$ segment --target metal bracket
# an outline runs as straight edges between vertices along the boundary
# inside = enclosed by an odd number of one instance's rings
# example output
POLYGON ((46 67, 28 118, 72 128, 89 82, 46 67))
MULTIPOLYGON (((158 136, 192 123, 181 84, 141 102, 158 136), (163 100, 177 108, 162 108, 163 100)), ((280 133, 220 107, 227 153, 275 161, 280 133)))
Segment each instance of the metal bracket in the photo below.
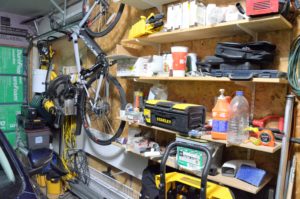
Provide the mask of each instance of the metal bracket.
POLYGON ((65 25, 66 14, 67 4, 67 0, 64 0, 64 10, 54 1, 56 0, 50 0, 50 1, 55 7, 63 16, 63 24, 65 25))
POLYGON ((136 38, 135 40, 136 42, 141 44, 142 45, 151 46, 157 48, 158 52, 159 55, 161 52, 161 44, 155 43, 154 42, 142 41, 140 39, 136 38))
POLYGON ((33 21, 36 31, 37 35, 39 35, 39 29, 37 23, 37 21, 35 20, 33 21))
POLYGON ((50 0, 50 1, 56 8, 60 13, 64 14, 64 10, 62 10, 58 4, 53 0, 50 0))
POLYGON ((255 39, 253 40, 256 41, 258 40, 258 33, 240 24, 236 24, 239 29, 240 29, 249 35, 253 37, 251 38, 255 39))
POLYGON ((142 44, 140 45, 145 45, 150 46, 159 47, 160 44, 155 43, 153 42, 143 41, 137 38, 133 39, 138 43, 142 44))

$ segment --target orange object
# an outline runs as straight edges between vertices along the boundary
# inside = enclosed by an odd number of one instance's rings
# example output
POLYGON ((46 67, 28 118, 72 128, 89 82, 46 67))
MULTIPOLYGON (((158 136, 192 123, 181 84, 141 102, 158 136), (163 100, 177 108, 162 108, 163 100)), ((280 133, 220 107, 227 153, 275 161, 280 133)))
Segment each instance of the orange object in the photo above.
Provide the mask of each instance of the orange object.
POLYGON ((260 145, 272 147, 276 146, 275 145, 275 139, 274 135, 272 131, 268 129, 264 129, 260 131, 259 132, 259 128, 255 127, 249 127, 245 129, 256 134, 254 136, 253 133, 249 139, 250 140, 251 138, 260 140, 260 145))
POLYGON ((261 144, 265 146, 267 146, 274 147, 275 145, 275 138, 272 131, 267 129, 263 129, 265 130, 262 130, 258 132, 257 131, 258 137, 258 139, 261 140, 261 144))
POLYGON ((216 104, 212 111, 212 113, 213 121, 211 134, 213 139, 215 139, 226 140, 227 138, 228 125, 230 116, 230 104, 228 98, 224 96, 225 89, 220 89, 221 95, 219 96, 216 104))
POLYGON ((278 129, 281 131, 283 131, 284 121, 284 117, 276 115, 271 115, 264 117, 260 119, 255 119, 252 121, 252 125, 255 126, 263 128, 265 127, 268 121, 273 120, 278 120, 278 129))

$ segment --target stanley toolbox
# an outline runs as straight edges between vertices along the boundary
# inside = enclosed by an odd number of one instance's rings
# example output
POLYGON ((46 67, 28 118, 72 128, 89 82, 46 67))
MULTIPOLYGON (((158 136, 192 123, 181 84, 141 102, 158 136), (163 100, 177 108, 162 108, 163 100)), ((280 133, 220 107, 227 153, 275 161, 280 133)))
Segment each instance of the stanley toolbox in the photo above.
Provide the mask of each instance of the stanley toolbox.
POLYGON ((205 122, 206 111, 204 106, 191 104, 179 103, 163 100, 148 100, 145 104, 144 115, 146 124, 164 128, 180 132, 180 133, 187 134, 190 130, 198 128, 204 126, 205 122))

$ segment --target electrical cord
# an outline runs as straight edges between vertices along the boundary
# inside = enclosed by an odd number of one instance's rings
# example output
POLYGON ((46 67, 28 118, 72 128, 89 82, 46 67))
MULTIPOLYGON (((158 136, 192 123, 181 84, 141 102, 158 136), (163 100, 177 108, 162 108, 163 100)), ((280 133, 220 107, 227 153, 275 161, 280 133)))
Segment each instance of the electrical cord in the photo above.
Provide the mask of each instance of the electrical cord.
POLYGON ((300 87, 299 83, 300 73, 300 34, 293 42, 290 51, 288 65, 288 79, 289 83, 292 88, 294 92, 297 96, 300 96, 300 87))
POLYGON ((74 117, 75 116, 66 116, 64 120, 63 129, 64 147, 63 158, 62 158, 64 166, 66 167, 69 173, 69 174, 63 179, 67 181, 76 180, 74 179, 79 180, 83 183, 88 185, 90 177, 89 172, 88 163, 86 155, 84 151, 76 149, 76 137, 75 133, 76 127, 76 121, 74 117))

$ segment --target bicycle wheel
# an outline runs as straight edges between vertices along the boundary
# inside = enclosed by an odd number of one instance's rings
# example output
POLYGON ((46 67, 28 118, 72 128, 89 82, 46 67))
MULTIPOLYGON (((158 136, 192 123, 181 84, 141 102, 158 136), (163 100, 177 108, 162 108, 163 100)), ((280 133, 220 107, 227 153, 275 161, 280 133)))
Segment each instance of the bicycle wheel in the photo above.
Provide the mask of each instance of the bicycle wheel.
MULTIPOLYGON (((102 37, 109 33, 116 25, 120 19, 124 9, 125 5, 122 3, 117 3, 116 0, 100 0, 100 4, 97 4, 87 22, 85 26, 86 29, 88 34, 93 37, 102 37)), ((92 6, 95 0, 83 0, 82 11, 84 17, 91 6, 92 6)))
POLYGON ((96 75, 88 81, 87 86, 87 90, 90 96, 88 98, 86 91, 83 92, 83 96, 81 114, 83 121, 83 126, 89 138, 96 143, 100 145, 108 145, 121 135, 125 126, 126 122, 122 121, 118 119, 119 115, 119 110, 125 110, 126 102, 125 92, 116 78, 109 75, 103 78, 98 100, 95 102, 96 91, 99 79, 99 75, 96 75))

